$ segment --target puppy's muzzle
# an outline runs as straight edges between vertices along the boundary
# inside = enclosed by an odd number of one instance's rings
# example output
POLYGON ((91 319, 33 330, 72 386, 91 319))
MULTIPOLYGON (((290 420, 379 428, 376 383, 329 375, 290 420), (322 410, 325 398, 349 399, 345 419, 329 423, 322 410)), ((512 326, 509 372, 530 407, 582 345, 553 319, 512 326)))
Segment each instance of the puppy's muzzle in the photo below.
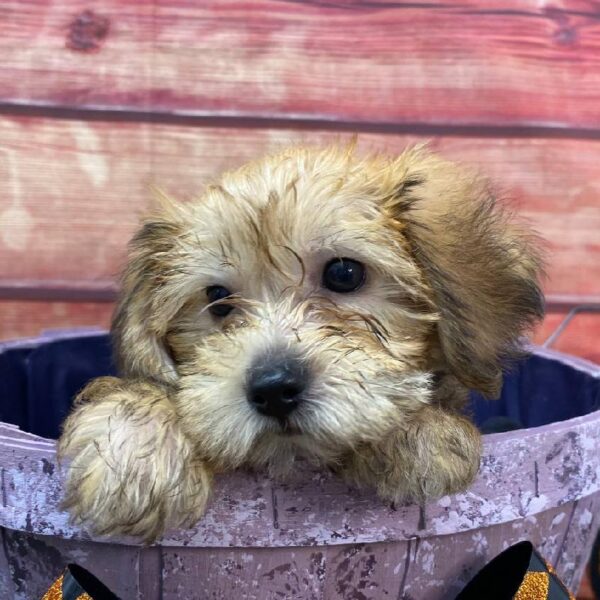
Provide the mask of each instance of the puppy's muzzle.
POLYGON ((277 357, 270 354, 256 362, 249 370, 247 384, 247 398, 250 404, 261 414, 281 419, 285 418, 299 406, 302 400, 302 393, 305 389, 307 384, 307 368, 301 360, 291 357, 277 357))

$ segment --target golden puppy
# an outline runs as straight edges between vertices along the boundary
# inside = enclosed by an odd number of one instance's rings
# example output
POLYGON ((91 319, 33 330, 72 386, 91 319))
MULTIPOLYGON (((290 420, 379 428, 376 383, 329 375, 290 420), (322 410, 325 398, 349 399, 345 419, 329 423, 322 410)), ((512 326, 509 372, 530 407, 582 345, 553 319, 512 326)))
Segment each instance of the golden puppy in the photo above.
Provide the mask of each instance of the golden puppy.
POLYGON ((294 147, 226 174, 196 201, 184 204, 163 200, 161 209, 147 219, 133 241, 112 330, 123 378, 96 379, 81 392, 60 441, 60 455, 70 459, 65 503, 76 520, 88 522, 96 532, 133 534, 152 541, 168 526, 189 524, 200 517, 209 494, 212 473, 248 466, 283 476, 299 457, 333 468, 351 482, 375 487, 382 499, 422 501, 466 489, 479 470, 480 434, 463 412, 469 388, 494 398, 500 391, 503 366, 519 352, 519 335, 543 313, 539 284, 540 258, 527 231, 510 222, 495 201, 487 182, 417 147, 397 157, 357 157, 353 149, 294 147))

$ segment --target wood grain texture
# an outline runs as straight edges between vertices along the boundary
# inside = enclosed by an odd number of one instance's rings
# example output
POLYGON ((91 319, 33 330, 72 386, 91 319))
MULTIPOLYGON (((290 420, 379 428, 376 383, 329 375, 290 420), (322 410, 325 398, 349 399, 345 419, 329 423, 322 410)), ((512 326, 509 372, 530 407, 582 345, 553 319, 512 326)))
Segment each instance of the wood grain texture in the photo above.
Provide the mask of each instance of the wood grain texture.
MULTIPOLYGON (((154 183, 181 199, 197 194, 204 184, 223 170, 291 142, 306 141, 317 143, 349 138, 332 133, 311 131, 200 128, 134 123, 87 122, 23 117, 0 118, 0 176, 7 192, 0 202, 0 286, 17 287, 32 281, 51 286, 55 280, 98 290, 99 294, 113 283, 123 263, 127 242, 150 199, 150 186, 154 183)), ((431 147, 449 158, 459 160, 491 176, 502 194, 513 197, 516 210, 527 218, 549 244, 549 277, 546 292, 583 295, 600 293, 600 180, 596 175, 600 155, 600 141, 498 138, 440 137, 431 139, 431 147)), ((414 136, 364 135, 359 140, 362 149, 381 149, 398 153, 408 144, 425 139, 414 136)))
POLYGON ((210 116, 250 116, 397 124, 507 125, 553 129, 572 128, 597 129, 600 116, 600 8, 594 3, 578 0, 559 2, 528 0, 488 3, 444 0, 434 3, 406 3, 364 0, 333 1, 235 0, 195 2, 108 1, 94 5, 80 0, 12 0, 2 3, 0 33, 0 103, 210 116))
POLYGON ((95 327, 108 328, 112 311, 112 304, 104 303, 81 303, 47 302, 0 301, 0 340, 10 340, 36 336, 45 330, 78 327, 95 327))

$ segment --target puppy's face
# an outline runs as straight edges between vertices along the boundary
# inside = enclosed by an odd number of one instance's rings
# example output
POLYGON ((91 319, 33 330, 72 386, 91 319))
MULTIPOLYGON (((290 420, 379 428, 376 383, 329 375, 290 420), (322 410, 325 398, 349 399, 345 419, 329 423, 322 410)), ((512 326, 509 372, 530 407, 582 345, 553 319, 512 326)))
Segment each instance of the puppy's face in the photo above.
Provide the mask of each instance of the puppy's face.
POLYGON ((494 211, 484 185, 457 172, 444 162, 415 150, 397 159, 357 159, 349 152, 333 148, 319 151, 295 148, 225 175, 196 201, 182 205, 166 202, 159 216, 148 220, 134 241, 114 330, 125 371, 175 384, 174 397, 182 425, 205 460, 219 468, 233 468, 243 463, 266 464, 277 470, 289 467, 298 452, 329 463, 366 443, 376 444, 392 429, 402 428, 418 409, 433 399, 432 372, 446 374, 459 384, 494 393, 500 366, 523 325, 539 312, 539 292, 535 282, 536 260, 517 233, 510 231, 494 211), (489 283, 491 260, 502 277, 489 283))

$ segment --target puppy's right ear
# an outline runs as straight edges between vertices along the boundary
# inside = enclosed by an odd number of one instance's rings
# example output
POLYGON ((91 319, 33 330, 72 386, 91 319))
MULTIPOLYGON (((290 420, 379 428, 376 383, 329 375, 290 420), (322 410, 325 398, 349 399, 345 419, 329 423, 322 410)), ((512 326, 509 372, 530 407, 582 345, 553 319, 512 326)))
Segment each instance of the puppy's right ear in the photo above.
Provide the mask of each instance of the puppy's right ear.
POLYGON ((116 360, 121 374, 127 377, 150 379, 168 383, 177 379, 177 372, 164 341, 168 324, 183 304, 183 296, 175 289, 180 272, 177 257, 177 247, 184 230, 179 206, 162 196, 159 209, 144 220, 142 225, 129 244, 128 262, 122 278, 120 296, 112 323, 111 331, 116 360))

